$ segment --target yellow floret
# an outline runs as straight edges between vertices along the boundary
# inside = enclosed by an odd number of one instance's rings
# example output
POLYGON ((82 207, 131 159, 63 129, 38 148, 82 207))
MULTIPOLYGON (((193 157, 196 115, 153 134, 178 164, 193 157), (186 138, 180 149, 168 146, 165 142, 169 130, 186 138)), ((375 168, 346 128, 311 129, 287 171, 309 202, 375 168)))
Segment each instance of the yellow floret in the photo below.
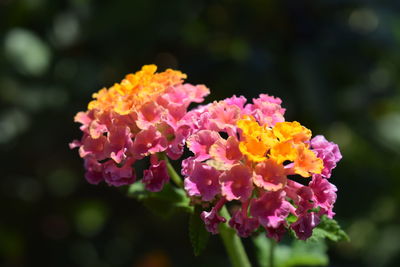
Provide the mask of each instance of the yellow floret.
POLYGON ((253 116, 245 116, 237 122, 237 126, 242 130, 242 140, 239 144, 240 151, 251 161, 256 162, 260 162, 271 159, 281 165, 286 161, 294 162, 294 172, 304 177, 309 177, 313 173, 321 173, 323 166, 323 161, 317 157, 315 153, 309 149, 309 145, 307 142, 311 137, 311 131, 297 122, 279 122, 271 129, 265 126, 260 126, 253 116))
POLYGON ((245 155, 252 161, 258 162, 262 161, 266 159, 266 155, 268 151, 277 141, 277 140, 274 136, 272 131, 268 128, 259 125, 257 121, 251 116, 246 116, 237 122, 237 126, 242 130, 243 141, 239 143, 239 148, 241 152, 245 155))
POLYGON ((293 140, 296 143, 303 142, 311 139, 311 131, 296 121, 292 122, 277 122, 273 128, 274 135, 282 142, 289 140, 293 140))
POLYGON ((168 69, 165 71, 160 73, 156 73, 157 68, 156 65, 144 65, 142 69, 134 74, 128 74, 119 84, 117 83, 108 89, 104 88, 93 95, 94 100, 89 103, 88 108, 89 110, 96 109, 100 111, 113 111, 119 114, 124 115, 129 114, 132 110, 141 108, 140 107, 144 104, 150 101, 155 101, 157 97, 161 95, 168 87, 181 84, 186 77, 187 76, 179 71, 168 69))

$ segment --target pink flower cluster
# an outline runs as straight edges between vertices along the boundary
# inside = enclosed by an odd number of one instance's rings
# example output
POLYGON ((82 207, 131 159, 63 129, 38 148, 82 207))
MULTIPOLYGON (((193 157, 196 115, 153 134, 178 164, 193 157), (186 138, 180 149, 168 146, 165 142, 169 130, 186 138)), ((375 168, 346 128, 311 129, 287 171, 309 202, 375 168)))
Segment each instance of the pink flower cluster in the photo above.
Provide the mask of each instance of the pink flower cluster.
POLYGON ((135 162, 149 156, 151 165, 149 169, 144 171, 142 181, 149 191, 160 191, 169 178, 166 167, 166 162, 157 156, 162 152, 172 159, 177 159, 182 155, 186 139, 192 131, 191 125, 187 123, 189 115, 187 111, 188 106, 194 102, 198 103, 203 101, 205 96, 209 94, 209 89, 202 85, 195 86, 181 82, 185 75, 171 70, 161 73, 155 73, 156 67, 150 64, 135 74, 130 74, 120 83, 108 89, 104 89, 93 95, 95 100, 89 104, 89 109, 85 112, 79 112, 75 117, 75 121, 83 125, 79 128, 83 133, 81 140, 75 140, 70 144, 71 148, 78 147, 80 156, 84 159, 84 164, 86 171, 85 177, 89 183, 96 184, 104 180, 108 185, 117 186, 132 184, 137 177, 133 166, 135 162))
POLYGON ((269 237, 279 241, 288 229, 294 230, 299 238, 305 240, 311 236, 313 228, 319 224, 322 215, 332 218, 335 214, 332 209, 336 199, 336 187, 328 181, 341 156, 338 146, 321 136, 311 137, 311 131, 296 122, 286 122, 280 99, 263 94, 249 103, 244 96, 230 98, 188 110, 189 104, 202 102, 209 91, 205 86, 183 83, 187 75, 169 69, 164 72, 156 73, 156 66, 149 64, 136 73, 127 75, 120 83, 101 90, 93 95, 94 100, 89 103, 87 111, 78 113, 74 120, 81 124, 82 138, 69 144, 71 148, 79 148, 79 154, 84 160, 85 176, 89 183, 97 184, 103 181, 112 186, 131 185, 136 179, 135 162, 150 157, 150 167, 144 171, 141 180, 147 190, 154 192, 160 191, 169 180, 166 157, 176 160, 182 156, 185 144, 194 155, 182 161, 182 174, 184 178, 184 188, 194 204, 200 204, 209 209, 201 214, 207 230, 214 234, 218 233, 218 225, 228 220, 218 213, 225 204, 236 208, 227 223, 242 237, 250 236, 258 227, 263 227, 269 237), (301 175, 301 183, 290 179, 295 175, 301 175))
MULTIPOLYGON (((228 223, 242 238, 250 235, 261 226, 265 228, 268 236, 278 241, 289 228, 293 229, 299 238, 304 240, 311 236, 313 228, 318 225, 321 216, 325 215, 330 218, 334 217, 333 206, 336 199, 336 187, 327 180, 331 175, 331 171, 342 157, 337 145, 328 141, 322 136, 317 136, 309 141, 305 141, 305 147, 323 163, 323 171, 311 173, 311 179, 303 178, 304 185, 289 178, 293 174, 293 164, 281 165, 270 159, 253 162, 242 153, 240 143, 244 140, 243 131, 238 125, 238 121, 247 116, 252 116, 263 129, 271 129, 278 123, 284 122, 284 110, 280 105, 282 100, 263 94, 250 104, 246 104, 246 100, 243 96, 230 98, 203 106, 189 112, 194 131, 187 141, 187 146, 194 155, 182 161, 182 173, 184 177, 184 187, 194 203, 209 204, 210 211, 204 211, 201 216, 208 231, 214 234, 218 233, 218 224, 226 222, 226 218, 219 215, 219 210, 225 203, 230 202, 240 206, 233 213, 228 223), (289 223, 288 219, 289 215, 297 217, 295 223, 289 223)), ((250 143, 248 149, 258 148, 250 143)), ((252 128, 248 131, 256 131, 252 128)))

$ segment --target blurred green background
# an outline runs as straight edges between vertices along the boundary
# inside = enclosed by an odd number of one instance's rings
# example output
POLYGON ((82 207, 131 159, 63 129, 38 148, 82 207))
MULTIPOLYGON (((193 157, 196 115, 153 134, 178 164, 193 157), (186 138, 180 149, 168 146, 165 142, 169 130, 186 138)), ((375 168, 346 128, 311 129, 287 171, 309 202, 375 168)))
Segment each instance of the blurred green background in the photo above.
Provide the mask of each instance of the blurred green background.
MULTIPOLYGON (((329 244, 330 266, 400 266, 400 221, 399 217, 400 189, 400 2, 396 0, 369 1, 355 0, 290 0, 159 1, 141 0, 123 1, 65 0, 0 0, 0 155, 1 159, 0 198, 0 266, 136 266, 140 267, 197 266, 228 266, 228 261, 218 236, 213 237, 203 256, 193 257, 187 232, 187 215, 178 215, 171 220, 162 220, 148 212, 140 203, 125 196, 125 189, 89 185, 84 179, 82 162, 77 152, 68 150, 68 143, 81 135, 73 119, 76 112, 84 110, 93 92, 121 80, 126 73, 137 71, 143 64, 156 63, 162 70, 168 67, 177 68, 188 74, 188 83, 205 83, 213 92, 206 101, 228 97, 234 94, 243 95, 250 99, 261 93, 267 93, 282 98, 288 120, 297 120, 317 134, 323 134, 340 145, 344 157, 330 180, 339 187, 336 209, 337 219, 352 238, 352 243, 329 244)), ((245 244, 253 257, 251 241, 247 240, 245 244)))

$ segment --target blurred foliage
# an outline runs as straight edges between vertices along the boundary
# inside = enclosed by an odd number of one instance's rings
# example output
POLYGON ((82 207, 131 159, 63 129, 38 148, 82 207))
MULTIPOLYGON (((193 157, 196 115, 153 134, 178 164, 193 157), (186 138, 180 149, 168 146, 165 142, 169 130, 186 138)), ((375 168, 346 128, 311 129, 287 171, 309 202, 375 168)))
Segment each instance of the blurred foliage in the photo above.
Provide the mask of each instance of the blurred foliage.
MULTIPOLYGON (((178 68, 189 75, 189 83, 205 83, 213 91, 207 101, 242 94, 249 98, 265 93, 281 97, 289 120, 296 120, 340 145, 344 158, 335 171, 331 180, 339 189, 336 207, 336 218, 349 234, 352 242, 329 245, 330 265, 335 266, 398 266, 400 262, 400 223, 398 215, 400 204, 400 49, 400 2, 395 0, 331 0, 311 1, 279 0, 162 1, 140 0, 126 1, 58 0, 0 0, 0 145, 2 174, 0 180, 1 207, 0 232, 0 266, 227 266, 228 262, 218 237, 212 237, 207 248, 200 257, 193 256, 187 231, 188 216, 175 214, 173 220, 160 220, 150 213, 138 202, 125 196, 126 189, 90 185, 84 181, 82 162, 76 152, 68 149, 68 142, 80 136, 78 125, 71 120, 77 111, 84 110, 93 92, 120 80, 127 73, 137 71, 142 64, 155 63, 162 69, 169 67, 178 68)), ((249 241, 245 241, 249 251, 253 249, 249 241)))
POLYGON ((307 240, 309 241, 294 240, 288 243, 277 244, 273 241, 264 235, 259 235, 253 238, 257 253, 257 259, 260 267, 269 267, 271 262, 270 247, 274 245, 274 254, 272 262, 277 267, 307 266, 328 266, 329 260, 326 252, 327 248, 323 240, 307 240))
POLYGON ((145 185, 140 181, 138 181, 129 186, 128 192, 128 196, 134 197, 137 200, 142 202, 150 211, 159 216, 165 219, 169 219, 178 212, 193 212, 193 206, 190 205, 190 200, 187 196, 185 191, 181 188, 176 187, 168 183, 164 185, 163 189, 159 192, 151 192, 145 189, 145 185))

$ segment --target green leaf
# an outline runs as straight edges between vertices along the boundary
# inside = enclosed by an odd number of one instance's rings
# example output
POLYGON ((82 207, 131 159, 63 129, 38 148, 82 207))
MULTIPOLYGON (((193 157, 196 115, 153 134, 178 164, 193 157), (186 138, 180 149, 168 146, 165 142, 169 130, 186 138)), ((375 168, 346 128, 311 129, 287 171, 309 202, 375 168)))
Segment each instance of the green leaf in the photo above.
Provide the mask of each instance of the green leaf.
POLYGON ((158 192, 151 192, 145 189, 144 184, 139 181, 130 186, 128 190, 128 195, 135 198, 140 201, 150 210, 154 213, 164 218, 168 218, 174 214, 178 210, 189 212, 193 212, 193 208, 190 204, 190 200, 183 189, 177 188, 169 184, 165 185, 162 191, 158 192))
POLYGON ((314 227, 313 234, 311 238, 311 239, 315 240, 327 238, 334 242, 345 241, 350 241, 349 237, 345 231, 341 229, 340 225, 335 220, 327 218, 326 216, 322 216, 320 224, 315 228, 314 227))
MULTIPOLYGON (((276 244, 273 255, 274 259, 274 266, 277 267, 306 266, 324 266, 328 265, 329 261, 326 251, 326 246, 323 240, 315 241, 306 241, 294 240, 290 245, 280 244, 276 244)), ((270 257, 270 250, 271 242, 276 242, 267 238, 264 234, 258 236, 253 238, 253 241, 257 250, 257 258, 260 267, 269 267, 270 257)))
POLYGON ((205 228, 204 223, 201 219, 200 216, 201 211, 202 211, 200 207, 196 207, 195 211, 191 214, 189 224, 189 235, 191 243, 193 248, 194 254, 196 256, 200 255, 201 253, 205 248, 208 242, 210 234, 205 228))

